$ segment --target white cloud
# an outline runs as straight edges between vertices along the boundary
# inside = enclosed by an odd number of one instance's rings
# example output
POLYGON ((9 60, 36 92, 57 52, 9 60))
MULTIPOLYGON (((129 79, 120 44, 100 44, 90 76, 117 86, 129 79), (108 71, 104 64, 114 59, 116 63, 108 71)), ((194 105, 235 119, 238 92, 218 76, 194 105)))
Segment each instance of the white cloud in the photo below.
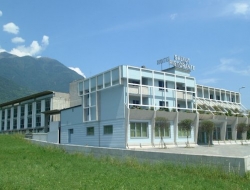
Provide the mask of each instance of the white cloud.
POLYGON ((24 43, 25 41, 23 38, 19 37, 14 37, 16 38, 12 38, 12 43, 24 43))
POLYGON ((46 46, 49 45, 49 37, 45 35, 44 35, 42 40, 42 44, 46 46))
POLYGON ((245 3, 235 3, 233 4, 234 10, 234 14, 241 14, 246 15, 250 10, 249 4, 245 3))
POLYGON ((228 59, 223 58, 219 60, 221 61, 220 62, 219 66, 216 69, 217 71, 230 72, 242 75, 249 76, 250 74, 250 66, 246 66, 245 68, 240 68, 240 61, 239 61, 235 59, 228 59))
POLYGON ((42 38, 41 46, 37 41, 33 41, 30 45, 31 46, 23 46, 25 45, 17 46, 17 47, 12 49, 10 52, 10 53, 21 57, 24 56, 28 55, 30 56, 34 56, 40 53, 46 48, 49 43, 49 37, 47 36, 43 36, 43 40, 42 38))
POLYGON ((84 74, 79 68, 75 67, 76 68, 72 67, 70 67, 68 68, 74 71, 85 78, 87 77, 84 75, 84 74))
POLYGON ((243 2, 231 3, 226 6, 225 7, 222 13, 222 17, 223 16, 233 15, 238 16, 236 15, 241 16, 239 15, 243 16, 247 16, 247 18, 250 14, 250 1, 247 1, 243 2))
POLYGON ((12 22, 4 25, 3 26, 3 31, 5 31, 9 33, 18 34, 19 32, 19 27, 13 23, 12 22))
POLYGON ((177 14, 175 13, 173 14, 171 14, 170 17, 171 20, 175 20, 175 19, 177 16, 177 14))
POLYGON ((3 14, 1 10, 0 9, 0 18, 3 14))

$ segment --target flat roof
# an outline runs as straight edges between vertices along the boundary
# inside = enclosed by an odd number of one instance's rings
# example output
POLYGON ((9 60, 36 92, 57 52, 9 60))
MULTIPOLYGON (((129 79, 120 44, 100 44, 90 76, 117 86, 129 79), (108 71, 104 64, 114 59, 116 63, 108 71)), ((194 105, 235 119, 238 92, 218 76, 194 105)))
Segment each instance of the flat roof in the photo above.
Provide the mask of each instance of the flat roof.
POLYGON ((55 92, 53 91, 44 91, 37 93, 33 94, 20 98, 10 101, 2 103, 1 105, 0 103, 0 107, 2 107, 15 104, 17 103, 31 99, 37 98, 38 97, 47 95, 52 94, 55 92))

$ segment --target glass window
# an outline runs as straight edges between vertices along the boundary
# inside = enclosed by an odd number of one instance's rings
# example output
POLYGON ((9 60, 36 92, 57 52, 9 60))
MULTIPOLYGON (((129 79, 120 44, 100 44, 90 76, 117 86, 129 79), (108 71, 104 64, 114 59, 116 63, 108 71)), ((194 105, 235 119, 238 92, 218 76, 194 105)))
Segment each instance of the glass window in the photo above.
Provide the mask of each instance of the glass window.
POLYGON ((182 128, 183 127, 178 126, 178 137, 187 137, 187 135, 188 135, 189 139, 191 136, 191 131, 188 131, 188 134, 187 133, 187 131, 182 128))
POLYGON ((226 136, 226 140, 232 140, 232 128, 230 127, 227 128, 226 136))
POLYGON ((17 116, 17 107, 14 107, 14 118, 18 117, 17 116))
POLYGON ((87 127, 87 136, 92 135, 94 135, 94 127, 87 127))
POLYGON ((24 119, 22 117, 21 121, 20 128, 24 128, 24 119))
POLYGON ((28 128, 31 128, 32 126, 32 117, 28 117, 28 128))
POLYGON ((41 101, 37 101, 39 102, 36 102, 36 113, 41 113, 41 101))
POLYGON ((8 109, 7 116, 8 120, 11 116, 11 111, 12 110, 8 109))
POLYGON ((161 129, 161 127, 157 126, 155 126, 155 137, 161 137, 161 133, 163 133, 162 136, 165 137, 170 137, 170 127, 166 126, 165 127, 161 129))
POLYGON ((46 99, 45 102, 45 111, 49 111, 50 109, 50 99, 46 99))
POLYGON ((104 134, 113 134, 113 126, 111 125, 108 125, 104 126, 104 134))
POLYGON ((36 127, 42 126, 41 125, 41 117, 42 116, 38 115, 36 117, 36 127))
POLYGON ((168 107, 168 102, 166 101, 167 102, 163 101, 159 101, 159 105, 161 106, 165 106, 168 107))
POLYGON ((130 125, 130 137, 148 137, 148 123, 146 122, 131 122, 130 125))
POLYGON ((13 122, 13 129, 17 129, 17 119, 14 119, 13 122))
POLYGON ((5 123, 6 122, 2 121, 2 126, 1 124, 2 128, 2 130, 3 132, 4 128, 5 123))
POLYGON ((32 115, 32 103, 31 103, 29 104, 28 105, 28 115, 32 115))
POLYGON ((2 120, 6 119, 5 118, 5 110, 2 110, 2 120))
POLYGON ((10 121, 8 119, 7 124, 7 130, 10 130, 10 121))
POLYGON ((23 104, 21 107, 21 116, 24 116, 25 114, 25 106, 23 104))

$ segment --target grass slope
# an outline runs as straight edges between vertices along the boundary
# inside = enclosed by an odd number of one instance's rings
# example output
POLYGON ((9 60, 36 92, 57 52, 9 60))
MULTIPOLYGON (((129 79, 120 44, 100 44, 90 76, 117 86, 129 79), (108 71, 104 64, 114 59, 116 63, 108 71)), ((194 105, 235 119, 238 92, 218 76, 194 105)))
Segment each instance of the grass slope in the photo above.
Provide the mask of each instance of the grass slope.
POLYGON ((128 159, 124 163, 108 157, 97 159, 90 156, 86 156, 79 154, 68 154, 59 149, 42 147, 32 144, 25 140, 21 136, 11 135, 0 135, 0 189, 55 189, 130 189, 206 189, 250 189, 250 181, 249 176, 241 177, 234 175, 229 175, 214 169, 210 169, 203 167, 191 168, 193 167, 181 167, 166 165, 161 163, 153 165, 147 164, 140 164, 132 159, 128 159))

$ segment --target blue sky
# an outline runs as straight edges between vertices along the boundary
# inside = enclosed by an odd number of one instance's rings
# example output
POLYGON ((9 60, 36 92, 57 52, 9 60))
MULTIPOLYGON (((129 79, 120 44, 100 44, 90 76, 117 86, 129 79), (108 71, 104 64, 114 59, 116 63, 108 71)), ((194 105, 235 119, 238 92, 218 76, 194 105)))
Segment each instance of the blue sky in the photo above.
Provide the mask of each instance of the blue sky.
MULTIPOLYGON (((27 0, 23 1, 15 0, 0 0, 0 51, 6 51, 21 56, 25 55, 50 57, 58 60, 68 67, 78 68, 88 77, 122 64, 137 66, 145 65, 149 69, 161 70, 160 66, 156 64, 157 60, 168 56, 172 58, 176 54, 190 59, 190 64, 195 65, 195 71, 191 72, 199 84, 236 91, 243 86, 246 88, 240 90, 242 94, 242 104, 250 110, 250 0, 235 1, 231 0, 156 0, 78 0, 71 1, 47 0, 27 0)), ((163 64, 163 68, 167 68, 168 64, 163 64)))

